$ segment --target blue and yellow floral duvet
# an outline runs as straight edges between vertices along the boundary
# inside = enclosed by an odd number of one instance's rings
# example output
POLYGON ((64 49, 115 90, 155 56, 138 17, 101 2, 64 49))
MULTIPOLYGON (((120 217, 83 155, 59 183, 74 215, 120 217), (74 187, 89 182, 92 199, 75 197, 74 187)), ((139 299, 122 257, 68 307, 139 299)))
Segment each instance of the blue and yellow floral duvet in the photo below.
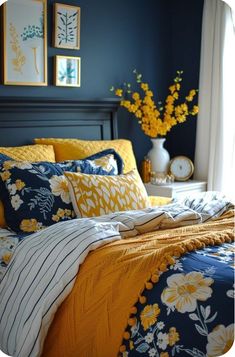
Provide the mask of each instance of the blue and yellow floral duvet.
POLYGON ((124 342, 127 350, 122 353, 122 357, 135 357, 140 356, 145 357, 167 357, 174 356, 184 357, 188 356, 203 357, 221 356, 229 350, 232 345, 234 337, 234 270, 234 244, 225 243, 221 246, 210 247, 194 252, 188 253, 176 260, 175 264, 169 267, 167 271, 162 274, 158 283, 154 285, 153 289, 145 292, 147 304, 136 303, 138 311, 136 317, 138 322, 133 326, 129 328, 130 338, 124 342))
POLYGON ((14 233, 6 229, 1 229, 0 227, 0 282, 8 264, 9 263, 15 249, 19 242, 22 238, 22 235, 17 235, 14 233))

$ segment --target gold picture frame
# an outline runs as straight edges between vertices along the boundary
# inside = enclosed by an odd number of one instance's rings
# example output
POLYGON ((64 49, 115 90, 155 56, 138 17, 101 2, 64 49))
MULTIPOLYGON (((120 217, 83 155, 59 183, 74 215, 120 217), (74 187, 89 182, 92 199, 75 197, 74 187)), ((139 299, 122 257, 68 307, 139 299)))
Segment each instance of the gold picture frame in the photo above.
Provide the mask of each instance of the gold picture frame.
POLYGON ((80 87, 81 83, 81 59, 80 57, 68 56, 61 56, 57 55, 54 59, 54 83, 56 86, 67 87, 80 87))
POLYGON ((18 0, 16 1, 10 1, 3 4, 3 66, 4 70, 3 77, 3 81, 4 85, 36 86, 48 86, 47 63, 47 0, 18 0))
POLYGON ((72 49, 76 50, 80 49, 80 28, 81 8, 77 6, 64 4, 60 3, 54 3, 54 15, 53 38, 53 46, 57 48, 72 49))

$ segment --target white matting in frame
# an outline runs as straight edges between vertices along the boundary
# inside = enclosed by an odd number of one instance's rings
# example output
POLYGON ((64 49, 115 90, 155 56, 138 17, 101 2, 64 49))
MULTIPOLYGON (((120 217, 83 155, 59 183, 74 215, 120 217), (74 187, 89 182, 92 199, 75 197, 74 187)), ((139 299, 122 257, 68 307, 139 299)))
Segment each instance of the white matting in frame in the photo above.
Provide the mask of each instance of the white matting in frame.
POLYGON ((9 0, 3 6, 3 25, 4 47, 4 84, 9 85, 18 85, 41 86, 47 85, 47 0, 9 0))

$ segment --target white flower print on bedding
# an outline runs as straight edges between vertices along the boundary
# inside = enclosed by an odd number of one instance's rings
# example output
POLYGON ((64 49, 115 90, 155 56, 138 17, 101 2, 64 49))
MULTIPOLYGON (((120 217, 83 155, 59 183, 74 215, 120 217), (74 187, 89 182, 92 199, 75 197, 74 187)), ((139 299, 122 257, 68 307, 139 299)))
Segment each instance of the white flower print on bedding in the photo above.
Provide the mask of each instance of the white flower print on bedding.
POLYGON ((9 183, 8 188, 10 195, 15 195, 17 190, 17 188, 15 184, 10 184, 9 183))
POLYGON ((151 343, 153 341, 154 337, 153 333, 147 333, 146 337, 145 335, 145 340, 147 343, 151 343))
POLYGON ((167 333, 165 333, 159 332, 157 336, 157 344, 160 349, 165 350, 169 342, 169 337, 167 333))
POLYGON ((13 196, 12 196, 11 200, 11 204, 14 209, 17 210, 18 210, 23 202, 18 194, 17 194, 13 196))
POLYGON ((51 189, 53 194, 56 196, 60 196, 63 202, 67 203, 68 205, 71 201, 71 199, 70 197, 68 183, 67 179, 63 175, 59 176, 54 176, 56 175, 52 176, 50 180, 49 179, 51 189))
POLYGON ((209 333, 207 337, 208 341, 206 348, 208 357, 214 357, 223 355, 227 352, 229 351, 233 344, 234 338, 234 326, 235 325, 231 324, 226 327, 223 325, 219 325, 214 328, 212 332, 209 333))
POLYGON ((197 300, 201 301, 205 301, 212 295, 212 290, 210 286, 213 282, 213 278, 205 278, 201 272, 196 272, 194 271, 187 274, 174 274, 167 279, 168 287, 163 290, 161 297, 162 302, 171 308, 173 307, 182 313, 188 312, 192 312, 196 309, 197 305, 197 300))

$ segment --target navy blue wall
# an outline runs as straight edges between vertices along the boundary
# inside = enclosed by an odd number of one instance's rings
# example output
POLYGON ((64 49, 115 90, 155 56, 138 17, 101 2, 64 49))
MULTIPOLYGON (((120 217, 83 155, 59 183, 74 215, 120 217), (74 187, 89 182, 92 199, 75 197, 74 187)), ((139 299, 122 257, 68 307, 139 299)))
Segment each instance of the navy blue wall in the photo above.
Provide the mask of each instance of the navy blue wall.
MULTIPOLYGON (((171 23, 171 66, 172 77, 177 69, 182 69, 183 71, 182 94, 186 95, 189 90, 193 88, 197 89, 199 85, 200 50, 201 42, 202 13, 203 11, 203 0, 169 0, 169 7, 171 23)), ((185 123, 175 126, 169 133, 167 137, 167 144, 169 151, 172 155, 184 155, 189 156, 193 161, 194 157, 196 132, 196 116, 192 117, 189 117, 185 123)))
MULTIPOLYGON (((136 68, 143 73, 145 80, 149 82, 156 94, 157 100, 164 98, 167 93, 168 82, 178 68, 185 70, 185 88, 198 87, 198 80, 200 45, 201 21, 203 0, 150 0, 146 1, 140 0, 78 0, 64 0, 60 2, 81 6, 81 50, 76 51, 52 48, 52 8, 53 0, 48 0, 48 55, 49 87, 34 87, 0 86, 0 96, 25 96, 83 98, 105 98, 111 95, 109 91, 110 86, 119 84, 132 79, 132 70, 136 68), (60 88, 53 86, 53 56, 57 54, 81 56, 81 88, 60 88)), ((147 153, 151 146, 149 139, 141 132, 136 121, 121 108, 119 114, 119 136, 131 139, 133 143, 138 162, 147 153)), ((176 154, 185 154, 193 158, 195 139, 195 119, 191 119, 188 123, 174 129, 167 140, 167 146, 172 157, 176 154)))

